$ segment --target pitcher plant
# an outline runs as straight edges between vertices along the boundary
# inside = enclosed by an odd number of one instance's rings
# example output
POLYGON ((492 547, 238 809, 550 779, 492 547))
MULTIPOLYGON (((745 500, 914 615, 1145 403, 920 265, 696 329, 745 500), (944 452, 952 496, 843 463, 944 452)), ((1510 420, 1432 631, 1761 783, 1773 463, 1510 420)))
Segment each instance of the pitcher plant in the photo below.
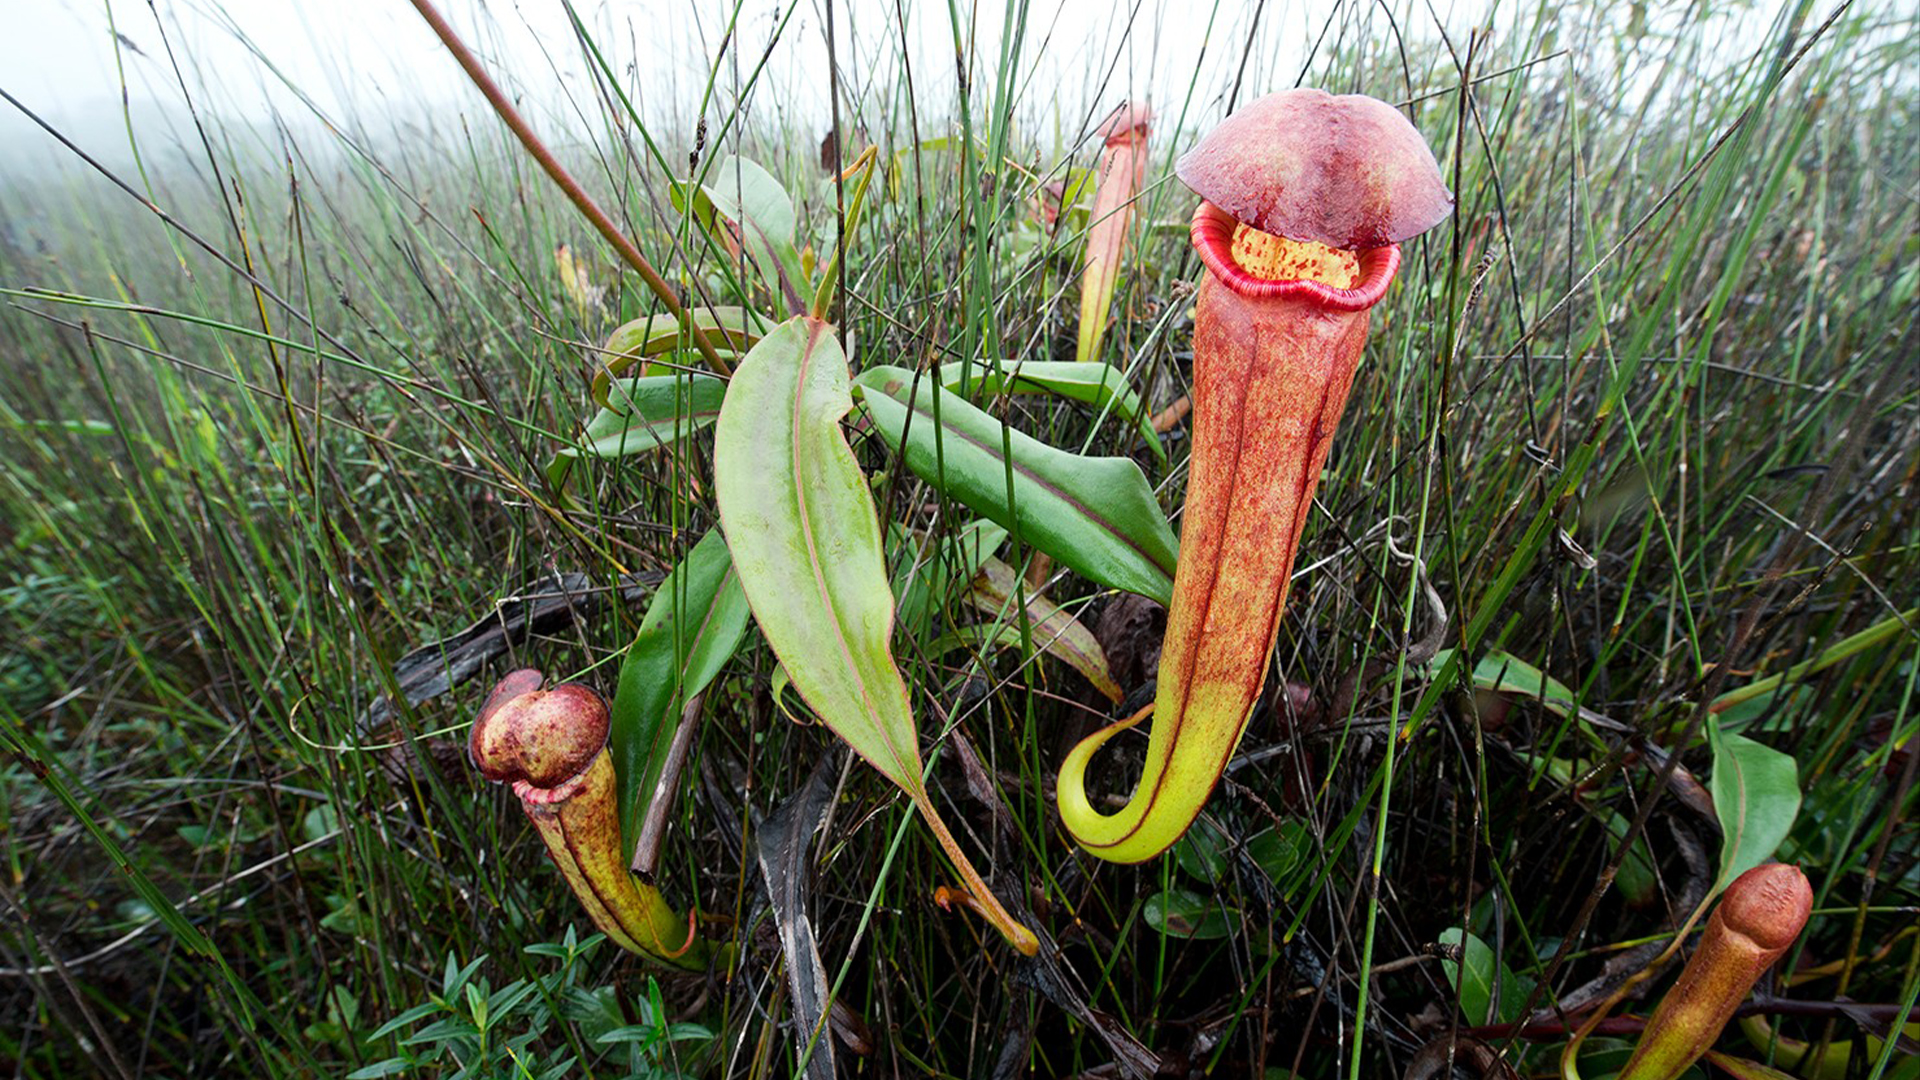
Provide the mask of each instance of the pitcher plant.
POLYGON ((1077 842, 1099 857, 1118 862, 1142 862, 1172 845, 1198 815, 1242 736, 1265 681, 1299 541, 1368 334, 1368 311, 1383 298, 1401 263, 1398 242, 1423 233, 1451 213, 1452 199, 1427 144, 1403 115, 1379 99, 1306 89, 1271 94, 1234 113, 1177 162, 1177 173, 1202 199, 1189 234, 1206 272, 1197 294, 1193 346, 1193 439, 1178 565, 1153 706, 1082 741, 1062 765, 1058 788, 1062 820, 1077 842), (1125 807, 1110 815, 1095 809, 1085 792, 1085 773, 1096 750, 1150 713, 1156 714, 1140 783, 1125 807))

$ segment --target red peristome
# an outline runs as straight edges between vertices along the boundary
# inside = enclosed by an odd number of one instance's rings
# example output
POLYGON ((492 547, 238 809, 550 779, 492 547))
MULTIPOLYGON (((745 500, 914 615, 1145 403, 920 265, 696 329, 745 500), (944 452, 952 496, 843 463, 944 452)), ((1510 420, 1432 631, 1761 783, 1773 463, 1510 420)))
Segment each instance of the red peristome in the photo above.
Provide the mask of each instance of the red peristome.
POLYGON ((1345 249, 1371 248, 1406 240, 1429 229, 1450 214, 1453 202, 1430 148, 1404 115, 1386 103, 1363 95, 1334 96, 1318 89, 1300 89, 1263 96, 1228 117, 1176 163, 1176 172, 1193 190, 1237 220, 1276 236, 1317 241, 1345 249))
POLYGON ((586 780, 592 765, 591 760, 587 769, 550 787, 541 787, 524 779, 512 780, 512 793, 526 806, 556 807, 569 802, 579 796, 586 787, 586 780))
POLYGON ((1145 141, 1149 135, 1152 116, 1152 110, 1147 103, 1130 101, 1122 104, 1095 129, 1095 134, 1102 139, 1106 146, 1145 141))
POLYGON ((1190 227, 1191 242, 1211 276, 1233 292, 1247 299, 1301 299, 1330 311, 1364 312, 1380 301, 1396 275, 1401 259, 1397 243, 1359 251, 1360 278, 1352 288, 1343 289, 1308 279, 1275 280, 1257 277, 1244 270, 1232 257, 1232 239, 1240 223, 1215 204, 1203 201, 1195 212, 1190 227))

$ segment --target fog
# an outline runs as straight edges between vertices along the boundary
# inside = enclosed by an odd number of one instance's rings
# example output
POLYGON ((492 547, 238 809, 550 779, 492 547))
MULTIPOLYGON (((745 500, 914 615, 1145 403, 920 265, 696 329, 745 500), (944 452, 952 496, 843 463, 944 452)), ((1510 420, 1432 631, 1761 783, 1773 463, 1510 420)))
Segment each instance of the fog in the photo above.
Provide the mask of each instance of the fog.
MULTIPOLYGON (((1508 55, 1546 57, 1530 77, 1563 82, 1596 72, 1603 86, 1632 19, 1654 49, 1663 24, 1694 17, 1692 3, 1547 9, 1482 0, 1330 5, 1304 0, 1257 2, 1048 0, 1013 6, 956 3, 958 27, 947 4, 897 0, 743 0, 739 3, 586 0, 575 7, 652 133, 672 146, 690 137, 700 117, 715 123, 738 103, 762 130, 823 136, 832 124, 827 42, 829 15, 839 63, 841 123, 896 134, 908 84, 923 136, 948 131, 960 85, 954 43, 961 40, 974 109, 992 99, 997 71, 1016 72, 1014 116, 1042 148, 1068 152, 1100 116, 1123 100, 1146 97, 1159 109, 1163 130, 1198 126, 1222 115, 1232 100, 1316 79, 1310 60, 1364 39, 1388 57, 1397 30, 1417 57, 1491 38, 1508 55), (1559 24, 1551 41, 1521 37, 1543 9, 1559 24), (1020 62, 1004 66, 1003 51, 1016 48, 1020 62)), ((404 143, 419 127, 483 115, 485 107, 407 0, 260 0, 226 5, 205 0, 0 0, 10 33, 0 40, 0 87, 89 152, 118 167, 130 161, 129 125, 149 165, 202 154, 192 116, 211 119, 225 135, 276 150, 284 133, 311 159, 337 148, 327 123, 376 146, 404 143)), ((443 9, 551 139, 597 130, 604 111, 583 50, 560 0, 449 0, 443 9)), ((57 177, 79 167, 70 154, 16 109, 0 101, 0 182, 57 177)), ((1773 4, 1729 5, 1715 13, 1720 67, 1755 55, 1779 17, 1773 4)), ((1443 90, 1452 82, 1452 64, 1441 59, 1411 73, 1414 93, 1443 90)), ((1389 97, 1409 82, 1396 65, 1365 89, 1389 97)))
MULTIPOLYGON (((0 87, 92 151, 114 157, 127 149, 123 97, 142 139, 191 143, 187 105, 226 124, 314 127, 318 119, 372 125, 476 111, 480 102, 406 0, 263 1, 226 5, 192 0, 2 0, 10 33, 0 40, 0 87)), ((1130 97, 1147 97, 1165 107, 1188 98, 1217 109, 1237 83, 1247 92, 1295 84, 1315 39, 1332 41, 1362 25, 1348 12, 1330 25, 1325 4, 1044 0, 1020 7, 1020 107, 1027 116, 1077 131, 1088 117, 1130 97)), ((588 3, 576 7, 652 125, 688 131, 709 70, 734 17, 736 45, 720 63, 709 117, 718 117, 744 92, 754 117, 788 130, 829 128, 825 0, 717 2, 588 3), (765 55, 765 70, 753 86, 753 67, 765 55)), ((840 0, 831 10, 841 70, 843 121, 911 77, 916 103, 936 117, 951 105, 957 85, 954 41, 966 41, 975 101, 984 101, 1008 38, 1006 10, 995 4, 960 5, 958 35, 945 4, 895 0, 840 0)), ((548 125, 571 124, 596 110, 585 57, 559 0, 493 4, 454 0, 444 8, 461 32, 548 125)), ((63 159, 65 153, 14 109, 0 104, 0 141, 12 176, 63 159)), ((1462 42, 1494 5, 1472 2, 1405 5, 1395 18, 1410 33, 1428 35, 1439 26, 1462 42)), ((1383 8, 1363 8, 1367 27, 1390 32, 1383 8)))

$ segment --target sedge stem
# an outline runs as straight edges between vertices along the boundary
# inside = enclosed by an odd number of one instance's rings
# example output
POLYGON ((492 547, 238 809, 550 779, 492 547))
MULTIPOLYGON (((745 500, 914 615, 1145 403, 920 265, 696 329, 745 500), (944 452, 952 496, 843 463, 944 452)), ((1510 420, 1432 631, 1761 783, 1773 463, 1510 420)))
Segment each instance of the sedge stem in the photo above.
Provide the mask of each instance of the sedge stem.
POLYGON ((731 367, 718 353, 697 322, 690 319, 670 287, 637 248, 546 147, 430 0, 409 0, 524 147, 581 213, 618 253, 625 262, 637 272, 671 315, 689 330, 708 367, 723 378, 731 375, 731 367))

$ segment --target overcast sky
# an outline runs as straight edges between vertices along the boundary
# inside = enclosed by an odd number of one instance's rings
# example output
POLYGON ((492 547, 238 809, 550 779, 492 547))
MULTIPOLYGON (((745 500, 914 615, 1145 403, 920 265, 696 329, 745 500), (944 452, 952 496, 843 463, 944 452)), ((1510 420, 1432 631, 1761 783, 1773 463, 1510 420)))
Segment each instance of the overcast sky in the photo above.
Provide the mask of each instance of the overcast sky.
MULTIPOLYGON (((306 112, 281 81, 296 85, 330 116, 422 103, 475 108, 476 101, 407 0, 153 0, 39 0, 0 0, 6 32, 0 39, 0 85, 62 128, 93 138, 112 138, 119 121, 122 74, 133 102, 178 102, 167 48, 170 44, 200 107, 228 119, 306 112)), ((1033 0, 1027 11, 1024 48, 1029 113, 1057 100, 1063 111, 1103 108, 1132 95, 1177 103, 1199 73, 1198 103, 1219 96, 1236 75, 1255 4, 1240 0, 1033 0)), ((693 101, 735 4, 718 0, 578 0, 578 9, 616 65, 639 59, 641 91, 658 109, 693 101)), ((948 101, 954 85, 953 33, 944 1, 836 0, 836 35, 849 89, 899 85, 903 40, 920 100, 948 101)), ((512 70, 521 89, 546 108, 564 110, 565 89, 586 90, 585 67, 559 0, 441 0, 451 19, 497 70, 512 70)), ((787 111, 824 131, 827 106, 824 0, 746 0, 738 6, 741 79, 778 33, 754 109, 787 111)), ((1245 80, 1261 90, 1292 84, 1309 43, 1323 30, 1325 5, 1317 0, 1274 0, 1265 4, 1245 80)), ((985 54, 975 61, 975 73, 996 71, 1004 8, 1000 3, 958 1, 966 37, 985 54)), ((0 134, 15 164, 54 158, 51 144, 0 102, 0 134)), ((1462 41, 1490 0, 1433 0, 1432 11, 1462 41)), ((1397 0, 1430 28, 1427 0, 1397 0)))
MULTIPOLYGON (((0 86, 91 149, 112 158, 124 153, 121 87, 143 116, 142 137, 154 139, 152 115, 180 114, 172 62, 179 62, 197 107, 229 122, 284 117, 297 127, 312 120, 291 84, 335 122, 381 122, 424 112, 473 114, 484 108, 407 0, 82 0, 0 0, 0 86)), ((1069 141, 1094 117, 1129 97, 1149 97, 1164 116, 1192 92, 1195 125, 1219 115, 1229 87, 1243 80, 1243 97, 1292 85, 1327 18, 1327 0, 1032 0, 1025 11, 1020 115, 1037 124, 1061 123, 1069 141)), ((617 69, 632 64, 642 118, 666 131, 689 131, 688 105, 695 100, 736 5, 730 0, 575 0, 578 10, 617 69)), ((561 0, 440 0, 459 30, 527 102, 543 130, 577 123, 599 112, 561 0)), ((783 129, 824 132, 828 125, 824 0, 740 0, 736 44, 720 71, 720 100, 706 115, 717 119, 764 52, 768 65, 750 104, 752 115, 783 129)), ((938 116, 955 95, 954 32, 943 0, 835 0, 836 37, 847 97, 901 85, 909 64, 918 102, 938 116)), ((1536 10, 1536 0, 1392 0, 1348 3, 1345 30, 1385 41, 1389 4, 1396 27, 1431 41, 1442 28, 1461 48, 1477 25, 1491 21, 1514 48, 1507 12, 1536 10)), ((0 175, 30 174, 66 159, 56 145, 0 101, 0 175)), ((1005 6, 998 0, 957 0, 977 80, 997 70, 1005 6)), ((1762 40, 1779 4, 1761 0, 1748 12, 1731 14, 1722 44, 1749 51, 1762 40)), ((1541 78, 1566 78, 1568 64, 1601 63, 1579 52, 1539 71, 1541 78)), ((1627 5, 1607 4, 1583 19, 1624 19, 1627 5)), ((1691 6, 1675 0, 1653 8, 1677 13, 1691 6)))

